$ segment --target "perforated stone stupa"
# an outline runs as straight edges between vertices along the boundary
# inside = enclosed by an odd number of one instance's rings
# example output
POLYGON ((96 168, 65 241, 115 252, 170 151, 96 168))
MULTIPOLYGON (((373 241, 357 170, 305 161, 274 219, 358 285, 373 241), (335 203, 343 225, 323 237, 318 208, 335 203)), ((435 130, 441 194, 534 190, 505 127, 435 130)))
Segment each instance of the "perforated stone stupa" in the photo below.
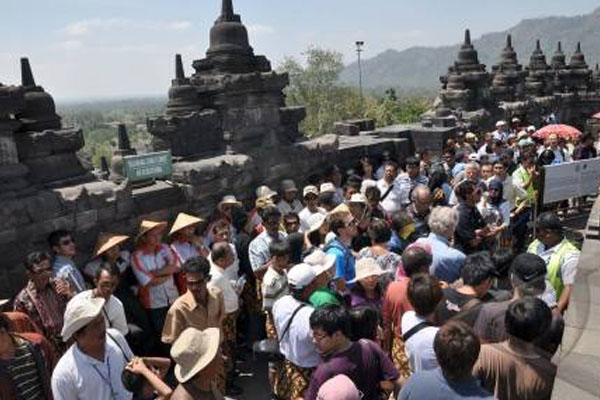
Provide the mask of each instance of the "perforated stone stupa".
POLYGON ((539 124, 550 113, 557 115, 562 122, 573 124, 583 128, 586 119, 600 107, 600 72, 593 73, 587 64, 579 43, 567 64, 560 41, 549 64, 541 47, 540 40, 536 42, 527 67, 523 68, 518 62, 511 35, 508 35, 506 45, 502 51, 499 62, 491 68, 491 80, 484 66, 478 62, 477 53, 472 44, 469 30, 466 30, 464 42, 461 46, 457 61, 448 68, 448 74, 441 77, 442 86, 433 108, 423 115, 423 121, 434 121, 442 115, 447 119, 454 118, 459 124, 470 128, 491 129, 496 120, 517 117, 532 124, 539 124))
POLYGON ((249 154, 264 151, 275 146, 284 146, 296 142, 301 136, 297 125, 306 117, 304 107, 286 107, 283 90, 289 83, 289 76, 272 71, 270 63, 265 56, 257 56, 249 43, 248 33, 239 15, 235 14, 231 0, 223 0, 221 13, 210 32, 210 45, 204 58, 193 61, 192 65, 195 71, 189 79, 185 77, 181 56, 176 56, 176 75, 169 90, 169 98, 166 115, 148 120, 148 129, 155 137, 155 150, 171 149, 174 157, 190 157, 202 154, 223 154, 227 148, 236 153, 249 154))

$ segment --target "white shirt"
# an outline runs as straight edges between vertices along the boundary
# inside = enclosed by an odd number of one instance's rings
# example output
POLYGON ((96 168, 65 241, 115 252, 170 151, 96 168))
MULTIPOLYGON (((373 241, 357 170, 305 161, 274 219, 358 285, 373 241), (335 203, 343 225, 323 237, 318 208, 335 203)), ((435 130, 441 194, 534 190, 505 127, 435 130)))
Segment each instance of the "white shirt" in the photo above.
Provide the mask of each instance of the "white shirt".
MULTIPOLYGON (((402 189, 400 185, 395 179, 393 183, 394 186, 385 199, 380 202, 380 204, 385 211, 390 214, 394 213, 401 210, 402 206, 402 189)), ((381 194, 382 198, 386 193, 391 185, 386 182, 385 179, 380 179, 377 183, 377 187, 381 194)))
POLYGON ((300 224, 299 232, 303 233, 304 232, 308 231, 310 228, 309 219, 312 215, 319 214, 325 215, 328 213, 324 209, 319 207, 316 212, 312 212, 307 208, 309 207, 305 207, 298 215, 299 216, 300 224))
MULTIPOLYGON (((121 274, 125 272, 127 268, 129 268, 131 264, 131 253, 125 250, 121 250, 115 264, 121 273, 121 274)), ((99 269, 103 262, 102 257, 98 257, 87 264, 84 269, 85 274, 90 277, 94 277, 97 270, 99 269)))
MULTIPOLYGON (((439 365, 434 351, 433 344, 435 336, 439 329, 438 327, 425 327, 410 337, 405 343, 406 352, 409 358, 410 367, 413 372, 436 369, 439 365)), ((403 314, 401 321, 401 327, 403 335, 420 323, 426 320, 419 316, 413 311, 408 311, 403 314)))
POLYGON ((153 309, 168 307, 179 297, 179 294, 172 276, 162 284, 150 287, 148 285, 154 277, 150 272, 164 268, 169 264, 176 261, 175 256, 169 246, 165 244, 161 244, 158 252, 152 254, 141 251, 134 252, 132 259, 133 271, 140 285, 140 299, 144 308, 153 309))
MULTIPOLYGON (((561 279, 564 285, 573 285, 577 271, 577 266, 579 261, 580 253, 579 251, 573 251, 565 254, 563 261, 559 268, 558 275, 561 279)), ((542 258, 547 265, 555 252, 563 242, 562 241, 554 247, 548 249, 541 243, 536 252, 536 254, 542 258)))
MULTIPOLYGON (((234 260, 230 266, 223 272, 227 278, 231 281, 236 281, 239 277, 239 260, 236 249, 234 245, 230 243, 229 245, 234 257, 234 260)), ((212 251, 208 256, 208 261, 212 264, 212 251)))
POLYGON ((183 265, 187 260, 200 256, 200 252, 196 246, 189 242, 174 241, 176 242, 171 243, 170 247, 177 259, 179 265, 183 265))
MULTIPOLYGON (((103 313, 107 328, 112 328, 118 330, 123 336, 127 335, 129 331, 123 304, 120 300, 113 295, 108 299, 103 307, 103 313)), ((76 295, 72 298, 83 298, 88 299, 93 298, 93 290, 87 290, 76 295)))
MULTIPOLYGON (((317 366, 320 361, 320 357, 314 344, 309 320, 314 308, 307 304, 297 312, 286 334, 283 338, 279 337, 280 341, 280 349, 285 358, 297 366, 303 368, 312 368, 317 366)), ((292 315, 301 303, 290 295, 286 295, 276 301, 273 307, 273 316, 274 324, 279 335, 283 334, 292 315)))
POLYGON ((261 291, 263 296, 263 310, 271 311, 275 302, 282 297, 289 294, 289 290, 286 270, 281 274, 274 269, 270 267, 265 274, 262 281, 261 291))
POLYGON ((52 374, 51 385, 54 400, 74 400, 78 399, 85 400, 91 399, 98 400, 127 400, 132 398, 133 394, 125 389, 122 384, 121 375, 126 364, 134 356, 123 336, 117 331, 113 329, 107 329, 105 360, 102 362, 83 353, 76 344, 72 345, 60 359, 52 374), (117 346, 114 340, 118 342, 117 346))
MULTIPOLYGON (((256 238, 251 241, 249 247, 249 258, 251 266, 253 271, 260 269, 270 258, 269 250, 269 246, 271 242, 275 239, 268 234, 266 230, 265 230, 256 237, 256 238)), ((277 236, 277 240, 282 241, 286 239, 287 235, 282 232, 278 232, 277 236)))
POLYGON ((299 214, 303 207, 302 203, 297 199, 293 199, 295 200, 291 204, 284 200, 281 200, 277 205, 277 207, 282 214, 282 216, 285 216, 291 213, 294 213, 299 214))
POLYGON ((235 280, 231 281, 228 277, 227 271, 231 268, 224 270, 211 261, 210 262, 211 267, 210 272, 211 276, 210 285, 218 288, 222 291, 224 299, 224 306, 226 314, 232 313, 238 310, 239 306, 239 298, 237 293, 234 288, 235 280))

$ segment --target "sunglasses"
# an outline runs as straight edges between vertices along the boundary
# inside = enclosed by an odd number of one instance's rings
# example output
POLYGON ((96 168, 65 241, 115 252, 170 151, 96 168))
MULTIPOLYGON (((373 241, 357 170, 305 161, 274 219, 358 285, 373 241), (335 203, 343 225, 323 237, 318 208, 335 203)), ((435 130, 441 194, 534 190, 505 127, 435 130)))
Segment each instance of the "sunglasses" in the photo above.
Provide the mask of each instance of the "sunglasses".
POLYGON ((52 268, 50 267, 46 267, 48 268, 44 268, 33 270, 32 272, 35 274, 40 275, 44 273, 47 273, 52 271, 52 268))
POLYGON ((71 239, 65 239, 60 241, 59 243, 61 246, 65 246, 76 243, 75 242, 74 239, 70 238, 71 239))

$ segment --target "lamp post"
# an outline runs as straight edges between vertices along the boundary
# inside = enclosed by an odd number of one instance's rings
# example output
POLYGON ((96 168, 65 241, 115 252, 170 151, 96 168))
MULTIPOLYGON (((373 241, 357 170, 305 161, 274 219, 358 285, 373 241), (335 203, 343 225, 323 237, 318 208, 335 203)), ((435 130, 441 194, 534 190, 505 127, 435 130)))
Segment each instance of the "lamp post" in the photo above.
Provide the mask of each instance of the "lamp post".
POLYGON ((363 50, 362 48, 364 45, 364 41, 357 41, 355 42, 356 46, 356 49, 358 60, 359 85, 359 93, 361 104, 362 104, 363 93, 362 84, 362 77, 361 58, 361 54, 363 50))

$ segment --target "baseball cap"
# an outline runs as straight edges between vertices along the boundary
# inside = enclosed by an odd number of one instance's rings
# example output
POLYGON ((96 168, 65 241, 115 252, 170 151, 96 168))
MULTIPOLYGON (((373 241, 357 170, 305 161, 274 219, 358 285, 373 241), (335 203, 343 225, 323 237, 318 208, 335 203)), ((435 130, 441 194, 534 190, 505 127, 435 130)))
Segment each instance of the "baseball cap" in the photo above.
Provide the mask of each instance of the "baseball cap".
POLYGON ((539 278, 546 276, 546 265, 543 259, 535 254, 527 253, 521 253, 512 261, 511 270, 512 274, 522 282, 527 283, 539 278))
POLYGON ((291 268, 288 272, 287 276, 289 285, 297 289, 301 289, 305 288, 311 284, 317 276, 314 268, 310 264, 301 263, 291 268))
POLYGON ((313 185, 309 185, 303 188, 303 197, 305 197, 309 194, 313 194, 317 196, 319 195, 319 191, 317 187, 313 185))
POLYGON ((336 188, 334 184, 330 182, 326 182, 320 185, 320 191, 321 193, 330 192, 336 192, 336 188))

